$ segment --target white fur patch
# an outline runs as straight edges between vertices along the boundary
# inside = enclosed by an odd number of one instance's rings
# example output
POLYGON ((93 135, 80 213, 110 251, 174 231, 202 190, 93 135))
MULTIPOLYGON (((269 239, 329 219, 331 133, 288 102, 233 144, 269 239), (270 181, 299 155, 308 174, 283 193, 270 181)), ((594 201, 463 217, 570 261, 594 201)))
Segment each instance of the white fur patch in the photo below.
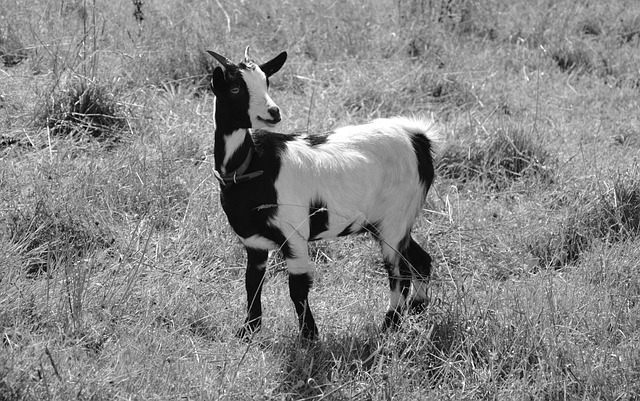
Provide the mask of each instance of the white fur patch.
POLYGON ((234 131, 229 135, 225 136, 224 140, 225 150, 224 159, 221 164, 221 173, 226 173, 226 166, 229 160, 240 146, 244 143, 247 132, 247 129, 239 129, 234 131))
POLYGON ((332 238, 354 223, 356 227, 372 223, 377 223, 383 241, 395 248, 410 230, 424 203, 424 190, 419 180, 417 159, 409 134, 422 133, 430 139, 435 139, 437 130, 431 121, 406 118, 377 119, 368 124, 340 128, 328 137, 327 142, 312 148, 302 139, 288 142, 287 151, 283 154, 280 174, 275 184, 278 195, 279 209, 274 221, 287 238, 297 234, 304 238, 309 238, 309 206, 313 200, 321 200, 326 204, 329 218, 328 230, 317 238, 332 238))
POLYGON ((274 127, 258 119, 259 117, 265 120, 271 120, 272 118, 268 110, 273 107, 278 107, 268 94, 267 79, 263 71, 258 68, 253 69, 242 69, 241 73, 248 89, 249 97, 249 109, 248 113, 250 117, 253 128, 267 128, 274 127))
POLYGON ((246 238, 240 238, 244 246, 250 248, 254 249, 269 250, 273 250, 278 248, 278 245, 272 241, 263 237, 256 235, 246 238))
POLYGON ((308 252, 305 245, 305 252, 293 258, 286 259, 287 267, 289 273, 298 275, 307 273, 311 279, 314 274, 314 270, 313 266, 310 262, 308 252))

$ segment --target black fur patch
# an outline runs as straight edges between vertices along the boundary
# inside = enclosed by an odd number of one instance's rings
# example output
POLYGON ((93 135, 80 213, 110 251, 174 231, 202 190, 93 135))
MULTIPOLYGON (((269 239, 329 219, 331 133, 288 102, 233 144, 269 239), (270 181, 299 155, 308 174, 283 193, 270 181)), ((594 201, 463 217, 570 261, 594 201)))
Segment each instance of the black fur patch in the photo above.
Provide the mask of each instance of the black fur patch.
POLYGON ((332 130, 328 132, 317 134, 310 134, 302 137, 305 142, 311 147, 314 147, 319 146, 327 142, 330 135, 334 133, 332 130))
POLYGON ((406 266, 407 271, 414 271, 423 279, 428 280, 431 274, 431 270, 432 260, 429 254, 411 237, 406 249, 403 253, 404 258, 408 260, 401 259, 401 264, 409 262, 412 266, 406 266))
POLYGON ((425 186, 425 191, 429 189, 434 178, 434 172, 432 150, 432 145, 430 140, 423 134, 417 134, 413 133, 410 137, 417 158, 419 179, 421 183, 425 186))
POLYGON ((242 238, 247 238, 256 235, 266 238, 277 244, 285 257, 289 258, 293 256, 285 236, 279 229, 270 224, 278 209, 278 195, 274 185, 280 171, 282 153, 286 151, 288 141, 295 140, 295 136, 275 133, 259 130, 255 130, 250 138, 253 143, 255 151, 254 156, 247 170, 249 172, 260 170, 264 171, 263 175, 246 182, 221 188, 221 203, 230 224, 234 231, 242 238))
POLYGON ((355 232, 356 232, 353 228, 353 227, 355 223, 352 223, 343 230, 338 234, 338 237, 347 236, 352 234, 355 232))
POLYGON ((245 285, 247 293, 247 307, 248 315, 245 323, 250 331, 254 331, 259 328, 261 322, 262 310, 261 297, 263 280, 265 272, 265 267, 268 257, 268 252, 265 250, 258 250, 250 248, 246 248, 247 254, 247 264, 245 285))
POLYGON ((309 240, 316 240, 318 235, 328 230, 329 226, 329 216, 326 203, 321 199, 317 198, 310 204, 309 209, 309 213, 310 235, 309 240))
POLYGON ((241 74, 239 69, 235 67, 224 70, 220 67, 216 67, 212 75, 211 84, 213 91, 216 96, 216 133, 229 134, 235 129, 251 127, 250 118, 248 114, 250 99, 248 88, 241 74), (237 94, 231 93, 231 88, 236 88, 239 90, 237 94))

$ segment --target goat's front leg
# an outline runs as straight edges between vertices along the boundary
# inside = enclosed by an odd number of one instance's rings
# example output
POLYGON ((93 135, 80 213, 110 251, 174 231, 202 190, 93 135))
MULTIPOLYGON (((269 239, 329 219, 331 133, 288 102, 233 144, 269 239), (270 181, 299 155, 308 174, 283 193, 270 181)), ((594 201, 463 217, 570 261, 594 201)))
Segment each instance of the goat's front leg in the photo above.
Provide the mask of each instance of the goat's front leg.
POLYGON ((237 336, 243 338, 247 338, 260 329, 261 325, 262 310, 261 299, 262 288, 265 274, 268 256, 268 250, 256 249, 247 247, 247 263, 245 283, 247 298, 247 317, 244 324, 237 332, 237 336))
POLYGON ((294 258, 287 258, 287 265, 289 272, 289 284, 290 296, 294 304, 299 323, 300 333, 303 338, 311 340, 315 339, 318 335, 318 330, 309 306, 308 299, 308 294, 313 282, 313 270, 308 257, 308 252, 305 245, 304 253, 294 253, 301 256, 294 258))

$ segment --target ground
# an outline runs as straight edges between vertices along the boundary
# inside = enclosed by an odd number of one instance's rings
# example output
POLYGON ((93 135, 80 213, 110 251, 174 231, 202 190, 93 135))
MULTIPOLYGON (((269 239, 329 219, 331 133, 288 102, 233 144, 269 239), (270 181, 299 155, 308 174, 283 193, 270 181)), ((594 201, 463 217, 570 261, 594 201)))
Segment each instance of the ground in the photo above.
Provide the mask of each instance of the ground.
POLYGON ((259 399, 263 400, 568 399, 636 399, 640 394, 640 166, 640 3, 633 1, 413 0, 261 2, 235 1, 98 2, 5 0, 0 7, 0 399, 259 399), (290 55, 285 67, 271 79, 271 95, 283 112, 282 132, 312 133, 392 115, 432 116, 443 130, 437 157, 437 177, 413 234, 435 260, 426 313, 405 318, 398 331, 384 334, 379 330, 388 301, 387 281, 377 246, 367 235, 315 243, 309 249, 317 271, 310 299, 321 334, 317 343, 300 341, 282 259, 273 253, 265 286, 263 330, 249 343, 233 336, 244 317, 244 252, 228 225, 218 200, 218 184, 212 173, 213 99, 207 80, 215 61, 205 54, 208 48, 239 62, 248 44, 253 58, 264 62, 285 49, 290 55))

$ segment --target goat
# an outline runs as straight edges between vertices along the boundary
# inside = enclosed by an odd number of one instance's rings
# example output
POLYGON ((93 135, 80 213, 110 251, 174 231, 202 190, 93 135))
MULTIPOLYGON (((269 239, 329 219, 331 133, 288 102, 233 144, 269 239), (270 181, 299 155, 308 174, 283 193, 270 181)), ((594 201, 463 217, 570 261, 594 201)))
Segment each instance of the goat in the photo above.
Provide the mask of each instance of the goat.
POLYGON ((342 127, 332 132, 315 135, 282 134, 255 128, 271 128, 281 120, 279 109, 267 93, 270 77, 282 67, 287 57, 286 51, 260 66, 250 60, 246 51, 243 63, 235 64, 222 55, 208 51, 221 65, 212 72, 211 85, 216 98, 214 151, 215 173, 220 183, 221 204, 232 228, 239 237, 247 252, 246 285, 248 316, 236 335, 246 338, 261 328, 261 293, 269 250, 280 249, 287 263, 290 296, 295 306, 301 335, 312 340, 319 333, 308 302, 308 294, 314 277, 308 254, 308 242, 366 232, 371 233, 381 246, 384 264, 389 276, 390 302, 383 323, 383 329, 397 326, 406 307, 420 311, 425 306, 432 259, 411 236, 411 229, 421 210, 434 177, 433 153, 439 130, 431 120, 400 117, 377 119, 367 124, 342 127), (415 289, 412 299, 408 302, 411 280, 415 289))

